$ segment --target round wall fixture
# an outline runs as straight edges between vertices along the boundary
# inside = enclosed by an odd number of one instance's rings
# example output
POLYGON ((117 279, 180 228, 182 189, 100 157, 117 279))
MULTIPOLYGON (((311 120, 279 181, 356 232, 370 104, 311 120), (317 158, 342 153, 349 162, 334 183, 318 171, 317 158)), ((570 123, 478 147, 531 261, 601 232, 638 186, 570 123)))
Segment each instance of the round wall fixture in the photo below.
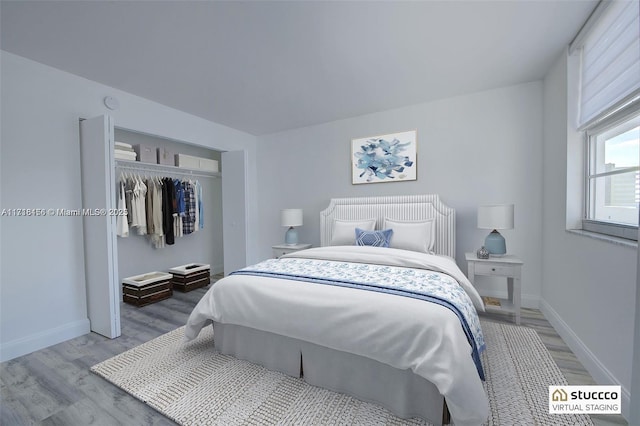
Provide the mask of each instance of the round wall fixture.
POLYGON ((111 110, 115 110, 119 109, 119 103, 118 99, 110 96, 108 96, 104 98, 104 103, 107 108, 111 110))

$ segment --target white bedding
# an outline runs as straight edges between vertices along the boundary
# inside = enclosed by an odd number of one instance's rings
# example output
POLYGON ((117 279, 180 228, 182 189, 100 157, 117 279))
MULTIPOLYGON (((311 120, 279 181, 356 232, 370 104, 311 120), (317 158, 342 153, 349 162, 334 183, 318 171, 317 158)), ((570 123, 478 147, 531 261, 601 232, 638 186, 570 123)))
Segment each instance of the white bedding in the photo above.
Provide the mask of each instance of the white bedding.
MULTIPOLYGON (((285 279, 238 275, 231 275, 219 281, 209 289, 190 315, 185 332, 186 339, 194 339, 203 327, 211 321, 244 326, 314 343, 322 346, 371 358, 399 369, 409 369, 433 383, 445 398, 455 425, 480 425, 488 417, 488 402, 470 352, 471 347, 455 313, 440 305, 406 297, 328 285, 317 285, 285 279)), ((453 276, 465 289, 478 309, 483 309, 480 297, 451 258, 386 248, 341 246, 316 248, 294 253, 286 256, 378 264, 436 270, 453 276)))

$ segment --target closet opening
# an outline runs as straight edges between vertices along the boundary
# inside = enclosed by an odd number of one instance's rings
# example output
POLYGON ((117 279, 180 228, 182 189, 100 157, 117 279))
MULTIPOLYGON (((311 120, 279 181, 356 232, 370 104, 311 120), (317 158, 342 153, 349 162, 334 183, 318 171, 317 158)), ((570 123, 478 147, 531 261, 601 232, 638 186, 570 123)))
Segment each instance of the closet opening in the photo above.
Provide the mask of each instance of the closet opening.
MULTIPOLYGON (((165 272, 172 268, 194 263, 210 265, 211 275, 224 273, 222 182, 220 170, 221 166, 221 152, 214 150, 115 127, 114 140, 117 150, 119 142, 125 149, 129 144, 139 158, 134 161, 123 159, 121 155, 116 154, 115 172, 116 188, 120 190, 120 183, 125 182, 127 191, 132 191, 137 179, 152 185, 160 179, 171 179, 191 188, 197 184, 201 190, 200 204, 204 210, 200 212, 195 230, 187 233, 190 227, 185 224, 184 232, 174 232, 173 245, 165 241, 158 243, 157 234, 148 234, 149 228, 137 226, 130 226, 127 237, 119 235, 117 239, 118 267, 118 278, 120 283, 124 278, 157 271, 165 272), (211 160, 217 163, 217 171, 213 172, 208 163, 202 168, 191 162, 195 158, 211 160), (190 161, 186 163, 182 162, 182 167, 177 167, 182 159, 190 161), (158 165, 159 161, 166 164, 158 165)), ((122 289, 119 285, 120 299, 122 301, 122 289)), ((130 214, 128 220, 132 219, 130 214)))
POLYGON ((128 174, 148 177, 159 175, 177 179, 198 180, 202 187, 202 198, 204 210, 202 229, 195 233, 190 233, 161 248, 152 243, 146 235, 139 235, 138 230, 132 227, 127 237, 118 237, 117 215, 83 216, 84 270, 88 314, 91 330, 109 338, 116 338, 121 334, 120 311, 123 279, 163 271, 193 263, 210 265, 210 274, 216 274, 246 266, 247 250, 247 183, 246 174, 247 152, 243 150, 224 151, 122 128, 116 128, 113 117, 102 115, 80 121, 81 184, 83 209, 98 209, 106 212, 117 211, 118 181, 128 174), (206 168, 217 162, 218 172, 204 170, 199 162, 197 168, 193 162, 190 168, 175 166, 175 154, 182 154, 185 161, 201 161, 206 168), (148 155, 161 148, 169 164, 159 165, 148 155), (143 144, 147 155, 142 162, 131 154, 134 146, 141 150, 143 144), (130 153, 115 155, 116 140, 130 153), (171 154, 174 154, 174 166, 170 165, 171 154))

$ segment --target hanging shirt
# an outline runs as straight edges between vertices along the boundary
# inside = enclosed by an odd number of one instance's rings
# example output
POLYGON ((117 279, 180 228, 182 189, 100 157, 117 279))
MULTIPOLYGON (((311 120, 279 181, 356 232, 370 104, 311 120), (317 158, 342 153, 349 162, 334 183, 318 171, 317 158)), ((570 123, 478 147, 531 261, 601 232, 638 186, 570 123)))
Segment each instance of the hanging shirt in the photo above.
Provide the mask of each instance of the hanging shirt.
POLYGON ((154 248, 162 248, 165 246, 164 237, 162 217, 162 183, 156 178, 146 179, 145 183, 147 187, 146 209, 147 227, 147 234, 154 248))
POLYGON ((182 237, 183 235, 183 225, 182 216, 176 213, 174 213, 174 218, 173 216, 174 224, 174 234, 176 238, 182 237))
POLYGON ((147 188, 143 181, 138 178, 135 183, 133 192, 132 207, 134 210, 134 220, 138 220, 136 224, 131 226, 137 226, 137 231, 138 235, 147 235, 146 216, 146 196, 147 188))
MULTIPOLYGON (((129 229, 127 216, 118 214, 116 221, 117 236, 122 237, 128 237, 129 233, 129 229)), ((125 185, 124 181, 120 181, 119 186, 119 193, 117 206, 119 214, 124 209, 126 204, 125 195, 125 185)))
POLYGON ((184 215, 185 208, 184 201, 184 191, 181 182, 177 179, 173 179, 174 190, 175 192, 175 197, 173 205, 174 206, 173 217, 173 225, 175 239, 183 236, 182 218, 184 215))
POLYGON ((133 219, 133 214, 132 201, 134 185, 133 180, 129 178, 124 180, 125 186, 125 203, 127 211, 127 215, 128 225, 131 226, 133 219))
POLYGON ((185 214, 183 220, 183 232, 185 235, 190 234, 194 232, 195 218, 195 206, 196 204, 194 188, 190 182, 183 182, 185 203, 185 214))
POLYGON ((197 192, 199 211, 199 227, 200 229, 204 229, 204 205, 202 197, 202 188, 201 184, 197 181, 196 182, 197 188, 197 192))
POLYGON ((152 219, 154 230, 152 237, 152 241, 155 248, 163 248, 165 245, 165 239, 163 227, 162 197, 162 183, 158 180, 153 180, 152 184, 153 200, 152 198, 153 208, 153 215, 152 219))
POLYGON ((153 216, 153 195, 152 180, 147 178, 144 182, 147 189, 146 191, 145 204, 145 213, 147 229, 147 235, 154 235, 153 216))
POLYGON ((182 185, 182 182, 177 179, 173 179, 176 195, 176 199, 174 212, 179 214, 180 216, 184 216, 185 210, 185 206, 184 189, 182 185))
POLYGON ((197 232, 200 228, 199 224, 200 220, 199 215, 199 203, 198 188, 197 190, 198 185, 198 181, 192 182, 192 184, 194 192, 194 205, 195 203, 194 212, 194 232, 197 232))
POLYGON ((128 186, 132 189, 130 190, 131 194, 130 202, 131 210, 131 220, 129 224, 130 228, 134 228, 140 226, 140 221, 138 204, 139 192, 139 188, 137 185, 137 181, 129 177, 128 182, 128 186))
POLYGON ((175 194, 175 187, 171 178, 164 178, 162 182, 162 205, 163 231, 166 244, 173 245, 175 241, 173 222, 173 217, 175 194))

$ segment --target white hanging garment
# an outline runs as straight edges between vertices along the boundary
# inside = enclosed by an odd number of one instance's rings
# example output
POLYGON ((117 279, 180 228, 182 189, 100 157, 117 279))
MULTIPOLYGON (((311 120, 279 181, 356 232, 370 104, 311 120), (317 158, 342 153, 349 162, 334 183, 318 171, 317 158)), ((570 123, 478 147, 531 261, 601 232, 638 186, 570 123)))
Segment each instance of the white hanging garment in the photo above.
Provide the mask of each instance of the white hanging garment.
MULTIPOLYGON (((129 229, 127 217, 128 216, 124 215, 118 214, 116 222, 117 236, 122 237, 128 237, 129 233, 129 229)), ((120 188, 117 206, 119 213, 124 211, 126 205, 125 200, 125 186, 123 181, 119 181, 119 188, 120 188)))
POLYGON ((152 195, 151 199, 153 204, 151 207, 152 211, 151 219, 153 223, 153 232, 150 236, 151 242, 156 249, 165 247, 162 216, 162 188, 161 183, 155 179, 151 181, 150 185, 147 189, 152 195))
POLYGON ((139 214, 140 210, 138 206, 139 200, 139 189, 137 181, 131 177, 129 178, 130 181, 129 186, 132 188, 131 193, 131 201, 130 199, 131 206, 131 210, 130 214, 131 218, 130 227, 133 228, 140 226, 140 219, 139 214))
POLYGON ((134 189, 134 199, 131 203, 136 205, 132 207, 136 210, 133 218, 137 218, 137 231, 138 235, 147 235, 146 216, 146 194, 147 188, 143 181, 141 180, 139 176, 136 176, 136 181, 134 189))
POLYGON ((183 226, 182 217, 179 213, 174 213, 173 215, 174 237, 176 238, 183 237, 183 226))

